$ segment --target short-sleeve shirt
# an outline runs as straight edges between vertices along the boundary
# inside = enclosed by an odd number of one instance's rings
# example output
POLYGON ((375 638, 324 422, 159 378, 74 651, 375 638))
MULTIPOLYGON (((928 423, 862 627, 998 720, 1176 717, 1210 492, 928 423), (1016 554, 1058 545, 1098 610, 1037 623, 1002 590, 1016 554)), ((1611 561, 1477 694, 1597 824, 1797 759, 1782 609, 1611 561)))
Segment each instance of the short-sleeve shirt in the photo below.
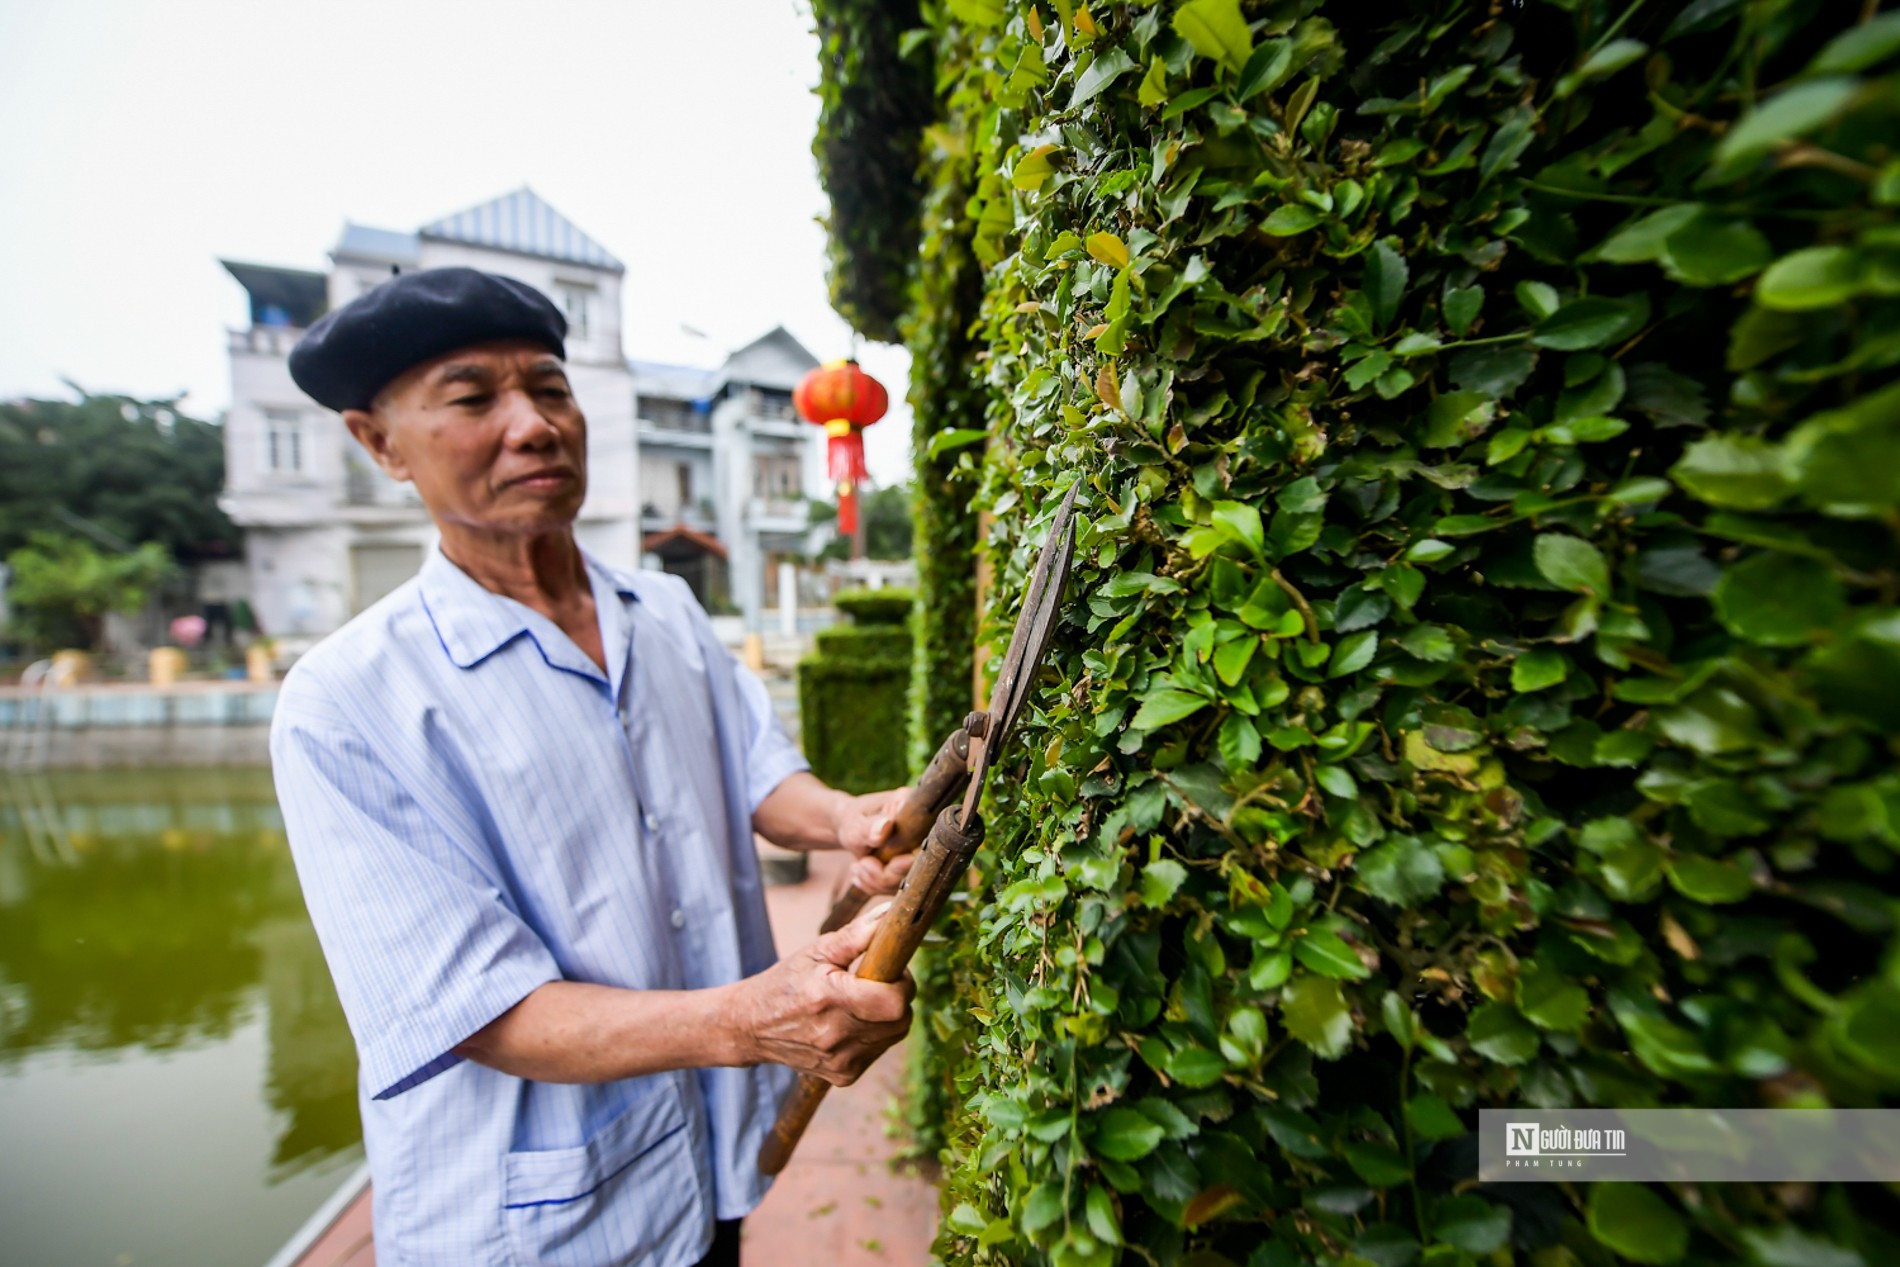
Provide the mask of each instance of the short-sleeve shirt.
POLYGON ((709 1247, 713 1221, 746 1215, 768 1187, 754 1160, 792 1075, 781 1067, 699 1069, 573 1086, 524 1080, 455 1056, 455 1047, 545 982, 567 979, 639 990, 722 986, 770 966, 774 956, 750 825, 757 804, 805 763, 776 721, 765 687, 722 647, 684 582, 661 573, 618 571, 586 558, 608 670, 603 671, 547 617, 482 587, 435 549, 418 575, 318 645, 286 677, 273 723, 270 749, 298 876, 359 1052, 359 1088, 379 1261, 394 1267, 494 1264, 693 1264, 709 1247))

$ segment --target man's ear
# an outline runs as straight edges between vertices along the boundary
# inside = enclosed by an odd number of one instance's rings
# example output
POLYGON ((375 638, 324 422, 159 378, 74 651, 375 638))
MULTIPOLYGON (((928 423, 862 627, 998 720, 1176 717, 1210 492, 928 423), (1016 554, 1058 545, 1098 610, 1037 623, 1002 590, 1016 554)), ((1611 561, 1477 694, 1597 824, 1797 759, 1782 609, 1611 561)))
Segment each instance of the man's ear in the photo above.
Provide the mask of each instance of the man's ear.
POLYGON ((391 442, 391 438, 385 418, 373 411, 347 409, 341 412, 343 420, 353 436, 385 473, 398 482, 409 482, 411 477, 406 464, 391 442))

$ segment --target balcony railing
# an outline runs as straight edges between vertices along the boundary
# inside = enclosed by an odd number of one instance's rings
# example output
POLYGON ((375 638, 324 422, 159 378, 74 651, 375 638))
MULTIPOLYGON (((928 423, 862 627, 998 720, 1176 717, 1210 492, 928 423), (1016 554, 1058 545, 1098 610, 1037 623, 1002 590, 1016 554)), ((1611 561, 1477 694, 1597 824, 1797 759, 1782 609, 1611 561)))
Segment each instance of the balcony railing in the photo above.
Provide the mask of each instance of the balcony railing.
POLYGON ((257 355, 286 356, 305 333, 301 328, 274 326, 255 326, 244 329, 228 330, 228 350, 234 354, 244 353, 257 355))
POLYGON ((697 434, 709 434, 711 430, 710 414, 699 411, 680 411, 665 409, 649 409, 643 406, 637 419, 640 426, 658 430, 697 434))
POLYGON ((808 522, 809 514, 808 503, 800 499, 753 496, 747 502, 747 516, 749 523, 767 520, 792 522, 802 526, 808 522))

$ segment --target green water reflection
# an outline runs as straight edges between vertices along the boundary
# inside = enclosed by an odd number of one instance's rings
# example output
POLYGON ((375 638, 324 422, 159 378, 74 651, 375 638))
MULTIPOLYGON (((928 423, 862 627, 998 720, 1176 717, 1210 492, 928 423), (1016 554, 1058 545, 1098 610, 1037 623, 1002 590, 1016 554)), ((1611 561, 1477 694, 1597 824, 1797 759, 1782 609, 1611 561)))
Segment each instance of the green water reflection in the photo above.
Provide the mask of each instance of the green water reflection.
POLYGON ((304 913, 267 770, 79 772, 0 780, 0 1141, 0 1261, 39 1264, 260 1264, 301 1222, 360 1157, 353 1049, 313 932, 304 913))

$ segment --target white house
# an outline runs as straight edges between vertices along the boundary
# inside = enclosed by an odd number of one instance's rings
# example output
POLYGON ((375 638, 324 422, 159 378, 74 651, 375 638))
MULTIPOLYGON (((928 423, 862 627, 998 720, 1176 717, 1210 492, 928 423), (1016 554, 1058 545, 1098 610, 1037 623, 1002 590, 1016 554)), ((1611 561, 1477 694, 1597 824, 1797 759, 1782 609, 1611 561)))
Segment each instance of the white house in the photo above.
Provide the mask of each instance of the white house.
POLYGON ((265 633, 311 637, 329 632, 413 575, 435 533, 414 491, 387 478, 362 454, 337 415, 306 398, 289 379, 287 353, 317 316, 362 294, 398 271, 464 265, 519 278, 562 304, 571 326, 567 345, 570 380, 589 422, 589 493, 576 527, 581 544, 617 566, 637 566, 641 557, 632 379, 620 344, 622 264, 526 188, 407 233, 346 224, 329 275, 226 261, 225 266, 250 295, 250 326, 229 332, 233 392, 226 424, 226 491, 220 503, 244 531, 251 600, 265 633))
POLYGON ((712 371, 633 360, 640 453, 642 525, 647 555, 665 569, 684 575, 710 610, 736 610, 756 629, 764 610, 779 604, 779 564, 809 551, 808 499, 828 497, 823 430, 799 419, 792 406, 792 390, 818 360, 780 326, 737 351, 712 371))
POLYGON ((778 561, 805 548, 806 496, 826 495, 822 431, 794 417, 790 390, 816 360, 781 327, 734 353, 716 371, 628 361, 621 346, 621 262, 526 187, 408 233, 346 223, 328 274, 222 260, 250 297, 250 324, 228 333, 232 375, 231 405, 225 426, 226 488, 220 504, 244 531, 250 601, 267 635, 313 638, 332 631, 415 573, 435 532, 412 488, 390 481, 364 455, 338 417, 301 394, 288 375, 287 354, 311 322, 401 271, 463 265, 518 278, 553 298, 568 316, 568 374, 589 424, 589 492, 575 529, 582 546, 618 567, 657 566, 683 574, 710 608, 740 612, 755 629, 777 597, 778 561))

